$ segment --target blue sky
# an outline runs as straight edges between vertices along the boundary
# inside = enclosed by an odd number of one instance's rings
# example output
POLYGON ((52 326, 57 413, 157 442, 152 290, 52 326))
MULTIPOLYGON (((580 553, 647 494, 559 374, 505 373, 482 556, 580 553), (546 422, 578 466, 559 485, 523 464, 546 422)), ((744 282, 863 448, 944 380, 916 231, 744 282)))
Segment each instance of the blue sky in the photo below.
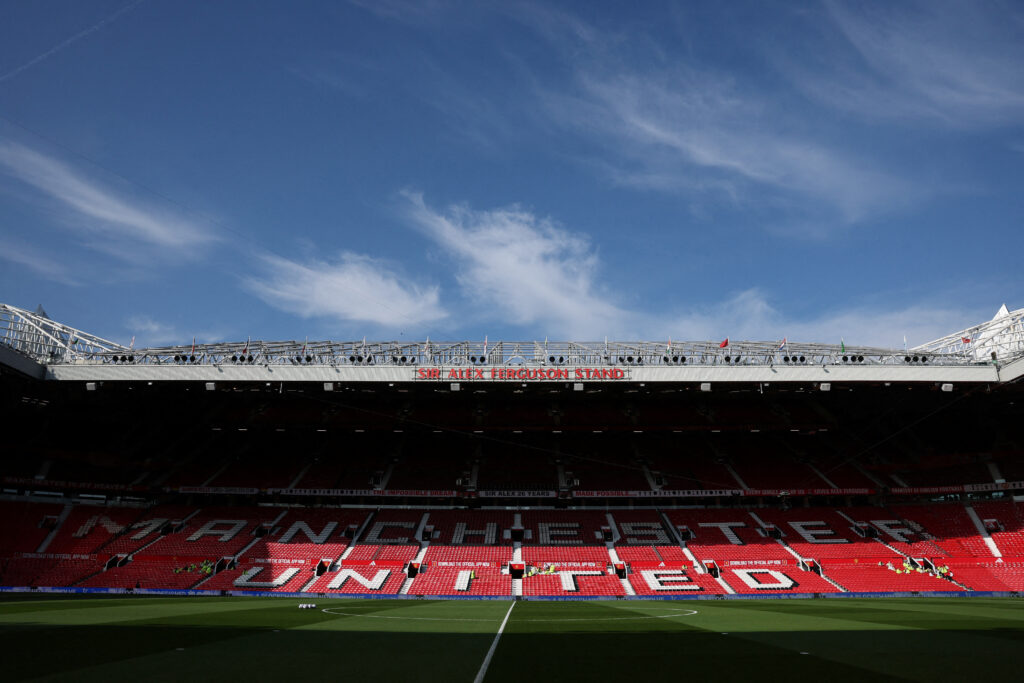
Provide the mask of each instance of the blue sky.
POLYGON ((41 0, 0 2, 0 301, 31 309, 41 303, 53 318, 117 341, 142 345, 247 339, 647 339, 782 339, 891 346, 920 343, 990 318, 1000 304, 1024 307, 1024 277, 1019 262, 1024 240, 1024 7, 1014 2, 634 3, 469 2, 384 0, 296 3, 41 0))

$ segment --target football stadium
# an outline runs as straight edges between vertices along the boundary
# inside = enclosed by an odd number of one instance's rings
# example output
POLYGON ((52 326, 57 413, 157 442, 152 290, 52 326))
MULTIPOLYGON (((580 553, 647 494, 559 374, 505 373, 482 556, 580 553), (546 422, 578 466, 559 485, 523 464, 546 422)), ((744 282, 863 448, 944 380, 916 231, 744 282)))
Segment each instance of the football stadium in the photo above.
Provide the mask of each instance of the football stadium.
POLYGON ((336 671, 365 680, 631 679, 643 675, 854 680, 964 680, 993 675, 1016 679, 1024 627, 1019 591, 1024 590, 1024 311, 1001 308, 993 319, 915 348, 889 349, 779 341, 627 342, 415 342, 258 341, 139 349, 114 343, 27 310, 3 304, 0 308, 0 383, 5 421, 0 562, 0 617, 6 679, 96 679, 132 675, 161 680, 320 676, 336 671))

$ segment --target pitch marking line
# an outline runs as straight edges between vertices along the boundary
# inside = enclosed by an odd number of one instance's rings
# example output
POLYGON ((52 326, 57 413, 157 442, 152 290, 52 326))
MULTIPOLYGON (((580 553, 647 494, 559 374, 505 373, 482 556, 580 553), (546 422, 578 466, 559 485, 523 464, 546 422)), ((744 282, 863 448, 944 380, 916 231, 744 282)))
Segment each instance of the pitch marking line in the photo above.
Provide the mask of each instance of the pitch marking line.
POLYGON ((510 615, 517 601, 513 601, 501 624, 493 642, 483 661, 480 669, 473 683, 482 683, 492 658, 510 615))
MULTIPOLYGON (((589 617, 542 619, 519 619, 524 623, 592 622, 661 619, 691 616, 698 614, 698 610, 686 609, 671 609, 667 614, 615 617, 589 617)), ((491 622, 492 619, 429 617, 401 616, 392 616, 354 613, 340 610, 344 609, 369 608, 377 608, 373 605, 365 606, 361 605, 342 608, 325 608, 320 611, 328 614, 342 616, 352 616, 366 618, 408 621, 468 622, 491 622)), ((637 608, 630 608, 636 610, 651 610, 660 608, 637 608)))

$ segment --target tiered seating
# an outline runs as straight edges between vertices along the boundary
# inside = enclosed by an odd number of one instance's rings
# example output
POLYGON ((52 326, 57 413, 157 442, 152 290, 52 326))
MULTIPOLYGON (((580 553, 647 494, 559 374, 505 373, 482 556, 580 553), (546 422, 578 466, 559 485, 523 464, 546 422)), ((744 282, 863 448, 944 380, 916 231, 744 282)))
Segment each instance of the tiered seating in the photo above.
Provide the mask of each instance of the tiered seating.
POLYGON ((678 545, 673 543, 674 536, 665 528, 660 514, 654 510, 632 510, 628 511, 615 511, 613 515, 620 537, 616 544, 616 553, 623 562, 641 561, 648 562, 659 562, 685 558, 678 545))
POLYGON ((223 571, 201 585, 203 590, 250 590, 284 592, 297 592, 313 579, 316 567, 322 559, 334 563, 348 547, 348 541, 342 535, 348 527, 361 525, 367 515, 367 511, 326 508, 322 509, 297 508, 289 510, 269 536, 261 539, 241 556, 237 569, 223 571), (285 575, 289 577, 281 586, 257 585, 272 583, 285 575), (322 538, 322 543, 312 540, 322 538), (252 575, 255 568, 261 569, 252 575), (328 531, 330 524, 335 525, 328 531), (309 527, 308 532, 302 525, 309 527))
POLYGON ((411 585, 409 593, 416 595, 512 595, 512 578, 507 574, 502 574, 499 567, 459 568, 430 567, 427 571, 418 574, 411 585), (472 572, 475 577, 471 579, 467 590, 456 590, 460 572, 472 572))
POLYGON ((196 458, 179 466, 162 482, 165 486, 173 487, 184 486, 202 486, 224 465, 222 461, 215 459, 196 458))
POLYGON ((931 505, 919 505, 915 506, 892 506, 888 509, 903 519, 920 524, 928 533, 936 537, 934 543, 944 551, 941 555, 948 555, 954 557, 992 557, 991 550, 980 536, 974 524, 962 507, 958 505, 935 506, 931 505))
POLYGON ((665 560, 658 551, 656 546, 650 545, 644 546, 626 546, 616 547, 616 554, 622 562, 660 562, 665 560))
MULTIPOLYGON (((391 456, 378 452, 379 444, 368 447, 365 451, 359 452, 359 457, 345 458, 346 466, 342 471, 336 483, 337 488, 366 489, 372 488, 372 480, 377 473, 382 473, 387 470, 391 463, 391 456)), ((305 483, 300 487, 309 487, 305 483)))
POLYGON ((556 490, 558 486, 557 470, 554 464, 531 456, 531 468, 524 468, 516 459, 501 457, 492 453, 490 457, 483 458, 479 464, 477 486, 478 490, 556 490))
POLYGON ((1021 511, 1014 501, 987 501, 971 503, 973 508, 983 522, 987 519, 996 519, 1002 527, 1002 531, 991 531, 990 535, 1003 555, 1009 557, 1024 557, 1024 522, 1021 517, 1021 511))
POLYGON ((15 586, 27 586, 36 585, 35 578, 44 571, 54 560, 31 558, 10 558, 0 563, 0 585, 15 586))
POLYGON ((439 546, 431 543, 424 558, 424 562, 432 563, 439 562, 489 562, 496 565, 507 564, 512 558, 512 546, 439 546))
MULTIPOLYGON (((839 488, 864 488, 873 489, 877 488, 877 484, 855 467, 845 456, 825 456, 817 458, 814 462, 820 472, 839 488)), ((822 482, 821 486, 826 486, 826 482, 822 482)))
POLYGON ((12 558, 0 564, 0 585, 19 586, 38 586, 53 587, 70 586, 102 568, 95 559, 53 559, 31 558, 12 558))
POLYGON ((4 533, 0 537, 0 557, 7 556, 17 552, 35 552, 51 530, 44 522, 47 518, 57 517, 61 512, 64 506, 57 504, 19 502, 5 502, 0 503, 0 514, 3 520, 4 533))
POLYGON ((398 594, 407 577, 401 568, 366 566, 345 567, 338 571, 328 572, 316 579, 306 592, 315 593, 367 594, 398 594), (337 582, 341 576, 348 576, 352 573, 356 574, 371 586, 376 585, 377 580, 381 582, 379 588, 367 587, 354 578, 346 578, 340 586, 335 588, 329 588, 330 584, 337 582))
POLYGON ((678 574, 663 574, 652 576, 650 583, 644 575, 644 571, 659 571, 638 569, 628 575, 629 582, 637 595, 677 595, 700 594, 725 594, 725 589, 713 577, 705 573, 701 574, 690 569, 681 574, 689 581, 681 581, 678 574), (695 584, 698 589, 685 589, 681 587, 695 584), (656 586, 664 586, 665 589, 652 587, 651 582, 656 586))
POLYGON ((529 531, 529 538, 524 537, 523 545, 559 545, 565 546, 604 545, 602 528, 609 527, 607 515, 601 512, 581 511, 533 511, 521 513, 521 521, 525 530, 529 531))
POLYGON ((732 489, 739 488, 739 484, 725 466, 714 461, 709 454, 694 451, 671 456, 661 455, 651 455, 647 456, 651 462, 648 468, 664 477, 666 484, 663 488, 670 489, 732 489))
MULTIPOLYGON (((314 462, 297 482, 296 488, 309 489, 330 489, 339 488, 338 483, 344 472, 348 469, 347 460, 330 460, 314 462)), ((358 488, 365 488, 364 484, 358 488)))
POLYGON ((143 510, 136 508, 123 508, 76 505, 61 525, 56 536, 47 548, 46 553, 90 554, 118 536, 123 530, 130 526, 144 514, 143 510))
MULTIPOLYGON (((915 572, 898 574, 884 566, 879 566, 876 561, 863 561, 858 563, 840 562, 823 562, 823 572, 851 592, 937 591, 958 591, 963 590, 949 581, 923 573, 915 572)), ((893 561, 893 566, 898 568, 901 566, 898 561, 893 561)))
MULTIPOLYGON (((869 522, 879 530, 879 539, 894 548, 899 552, 912 557, 947 557, 949 553, 928 537, 934 535, 928 532, 918 520, 901 519, 897 513, 884 508, 861 507, 859 508, 844 508, 844 512, 857 522, 869 522)), ((958 506, 950 506, 944 509, 945 513, 951 515, 959 511, 958 506)))
POLYGON ((785 543, 803 557, 816 559, 831 558, 845 558, 849 559, 874 558, 898 559, 899 555, 876 540, 859 536, 852 528, 851 522, 833 510, 822 508, 779 510, 757 510, 756 514, 766 523, 773 523, 783 532, 785 543), (798 526, 811 536, 816 542, 807 541, 798 531, 798 526))
POLYGON ((260 488, 287 487, 301 471, 301 465, 297 461, 289 460, 283 463, 277 458, 270 460, 262 461, 249 458, 245 458, 232 463, 209 483, 210 486, 260 488))
POLYGON ((70 586, 102 569, 102 565, 95 560, 89 559, 60 559, 62 560, 51 561, 51 565, 35 577, 34 584, 40 586, 70 586))
MULTIPOLYGON (((980 565, 988 570, 990 574, 1009 589, 1015 591, 1024 591, 1024 561, 1018 560, 1011 560, 1002 562, 991 562, 980 565)), ((958 580, 964 568, 962 567, 951 568, 954 570, 954 578, 958 580)))
POLYGON ((904 469, 899 476, 911 487, 945 486, 954 483, 972 484, 977 483, 992 483, 992 476, 984 462, 971 462, 941 467, 927 466, 923 468, 910 470, 904 469))
POLYGON ((163 524, 179 522, 195 512, 196 508, 191 506, 169 505, 160 505, 152 508, 140 515, 138 519, 97 549, 105 553, 114 554, 131 553, 154 541, 160 537, 160 529, 163 524))
POLYGON ((725 568, 721 574, 726 581, 738 594, 790 593, 833 593, 841 591, 820 576, 810 571, 804 571, 794 567, 784 568, 725 568))
POLYGON ((432 544, 449 545, 455 542, 456 525, 462 522, 466 525, 462 540, 462 545, 485 545, 485 538, 482 534, 464 533, 470 531, 485 531, 488 524, 495 524, 495 544, 511 544, 511 540, 506 537, 506 532, 513 526, 514 516, 512 512, 487 511, 448 510, 430 511, 427 525, 432 526, 435 534, 431 541, 432 544))
POLYGON ((261 539, 241 556, 239 561, 243 563, 257 562, 264 559, 278 561, 300 561, 307 566, 313 566, 321 560, 337 561, 348 546, 348 540, 342 535, 348 527, 361 525, 367 515, 366 511, 338 509, 317 509, 297 508, 289 510, 285 517, 280 520, 269 535, 261 539), (320 538, 332 522, 334 526, 322 542, 317 542, 312 538, 320 538), (308 533, 301 525, 309 526, 308 533))
POLYGON ((774 539, 761 535, 758 524, 746 510, 673 510, 666 513, 674 526, 686 526, 696 536, 686 542, 686 546, 699 560, 732 561, 782 560, 791 562, 796 559, 774 539), (728 527, 704 526, 701 525, 736 523, 744 526, 732 525, 728 527))
POLYGON ((607 516, 599 512, 573 511, 558 512, 548 511, 522 512, 521 520, 525 530, 530 531, 529 538, 523 538, 522 557, 527 564, 548 564, 582 563, 587 566, 604 567, 611 561, 603 536, 602 527, 609 527, 607 516))
POLYGON ((767 457, 763 448, 751 444, 751 450, 730 454, 732 467, 749 488, 758 489, 823 488, 827 486, 816 473, 804 464, 795 462, 791 457, 778 452, 767 457))
POLYGON ((198 514, 189 520, 184 530, 163 537, 145 550, 147 555, 217 558, 234 555, 255 540, 254 532, 261 524, 271 522, 283 513, 281 509, 249 507, 245 508, 203 508, 198 514), (205 527, 211 533, 202 533, 205 527))
POLYGON ((203 590, 240 590, 286 592, 298 592, 313 579, 315 566, 303 565, 256 564, 247 564, 215 574, 199 586, 203 590), (279 586, 261 586, 243 582, 243 575, 252 583, 272 583, 286 576, 290 577, 279 586), (256 568, 260 568, 256 574, 252 573, 256 568))
POLYGON ((421 445, 413 456, 405 458, 396 463, 387 486, 391 490, 412 489, 451 490, 456 488, 456 480, 462 477, 462 473, 470 469, 463 457, 453 455, 443 447, 432 448, 421 445))
POLYGON ((137 560, 122 567, 113 568, 86 579, 78 585, 85 587, 132 588, 137 587, 149 589, 175 589, 182 590, 190 588, 208 576, 195 571, 175 573, 175 562, 166 560, 154 561, 137 560))
POLYGON ((631 446, 630 439, 612 434, 576 434, 574 438, 575 444, 573 451, 579 454, 586 454, 590 457, 578 457, 566 456, 561 459, 566 477, 569 481, 578 480, 578 490, 650 490, 650 484, 645 475, 642 466, 627 455, 631 446))
POLYGON ((423 516, 423 512, 400 510, 381 510, 375 514, 362 537, 345 559, 349 561, 390 560, 411 560, 419 551, 420 547, 415 535, 423 516))
POLYGON ((410 561, 419 553, 420 546, 406 545, 357 544, 345 559, 346 562, 357 561, 357 562, 382 560, 399 561, 410 561))
POLYGON ((952 578, 971 589, 977 591, 1007 591, 1024 589, 1024 568, 1020 574, 1020 580, 1016 582, 1017 588, 1013 588, 1014 579, 1006 572, 995 567, 1002 567, 993 563, 984 563, 980 564, 968 563, 961 563, 954 560, 950 562, 948 566, 952 572, 952 578))
POLYGON ((527 596, 577 595, 597 595, 613 597, 625 595, 625 590, 617 576, 602 571, 598 575, 575 575, 573 584, 578 590, 566 590, 563 586, 563 577, 561 573, 557 572, 553 574, 540 574, 522 579, 523 594, 527 596))
POLYGON ((524 546, 522 550, 522 558, 527 564, 544 565, 551 563, 557 564, 572 563, 585 563, 603 567, 610 562, 610 557, 605 546, 597 547, 593 546, 577 547, 551 546, 524 546))

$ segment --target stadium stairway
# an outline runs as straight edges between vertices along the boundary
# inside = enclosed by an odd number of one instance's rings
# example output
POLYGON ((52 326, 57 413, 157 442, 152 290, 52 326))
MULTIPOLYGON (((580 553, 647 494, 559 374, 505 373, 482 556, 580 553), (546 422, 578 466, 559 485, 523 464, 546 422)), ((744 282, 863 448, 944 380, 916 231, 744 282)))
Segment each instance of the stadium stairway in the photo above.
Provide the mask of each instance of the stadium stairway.
POLYGON ((136 530, 136 525, 143 521, 154 506, 150 505, 142 509, 137 516, 126 524, 123 529, 107 539, 94 549, 94 553, 99 553, 113 543, 136 530))
POLYGON ((701 563, 687 546, 685 541, 683 541, 678 529, 671 521, 664 511, 659 510, 658 513, 665 528, 669 530, 672 538, 678 545, 684 555, 689 561, 693 567, 695 572, 699 574, 704 573, 704 569, 701 563))
POLYGON ((737 592, 727 581, 724 576, 725 575, 720 574, 715 580, 719 583, 726 592, 731 595, 737 592))
POLYGON ((979 535, 994 557, 1002 557, 1002 553, 975 510, 970 504, 964 504, 965 511, 973 523, 979 535))
POLYGON ((58 534, 64 522, 70 514, 72 509, 72 504, 65 504, 58 516, 57 521, 53 528, 38 547, 35 552, 40 553, 45 553, 49 545, 58 534))
POLYGON ((841 592, 849 592, 846 588, 837 581, 827 575, 827 573, 823 567, 819 563, 818 566, 821 572, 820 574, 821 578, 838 589, 841 592))

